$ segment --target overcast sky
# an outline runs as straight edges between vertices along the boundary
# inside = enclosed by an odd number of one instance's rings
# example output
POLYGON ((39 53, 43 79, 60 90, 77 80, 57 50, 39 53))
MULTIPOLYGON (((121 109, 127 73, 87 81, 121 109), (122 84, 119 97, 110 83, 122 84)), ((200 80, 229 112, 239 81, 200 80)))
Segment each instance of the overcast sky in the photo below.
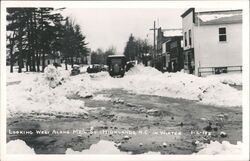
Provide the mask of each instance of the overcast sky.
MULTIPOLYGON (((81 8, 83 9, 75 8, 68 8, 63 11, 63 15, 72 17, 81 27, 82 31, 86 37, 86 41, 90 44, 88 46, 92 50, 96 50, 97 48, 101 48, 105 50, 113 45, 117 49, 118 53, 116 54, 122 54, 127 41, 131 33, 136 37, 144 39, 148 39, 150 43, 152 43, 153 37, 153 31, 148 30, 153 27, 154 19, 156 22, 156 27, 162 27, 163 29, 174 28, 182 28, 182 21, 180 15, 184 13, 188 8, 175 9, 169 8, 142 9, 144 8, 137 9, 129 8, 131 9, 105 8, 81 8)), ((199 9, 200 11, 205 9, 199 9)))
POLYGON ((163 28, 181 28, 181 15, 185 9, 107 9, 97 8, 88 9, 84 8, 82 9, 76 8, 78 9, 65 9, 62 15, 72 17, 81 27, 83 32, 86 36, 86 39, 89 44, 89 47, 93 50, 99 48, 106 49, 112 46, 116 47, 118 54, 122 54, 127 41, 131 33, 136 37, 139 37, 143 39, 149 39, 150 42, 152 42, 153 36, 153 31, 148 30, 153 27, 154 19, 156 22, 157 27, 160 26, 163 28))

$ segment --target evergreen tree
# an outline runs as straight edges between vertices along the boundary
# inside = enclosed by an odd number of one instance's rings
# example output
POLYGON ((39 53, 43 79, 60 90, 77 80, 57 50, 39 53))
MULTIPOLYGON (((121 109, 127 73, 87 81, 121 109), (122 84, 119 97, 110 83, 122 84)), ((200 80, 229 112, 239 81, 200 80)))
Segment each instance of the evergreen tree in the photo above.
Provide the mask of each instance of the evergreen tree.
POLYGON ((7 28, 7 48, 9 55, 10 64, 11 68, 10 69, 13 73, 13 66, 16 61, 18 62, 19 68, 18 72, 22 72, 22 69, 24 65, 24 60, 26 63, 26 71, 40 71, 40 62, 42 59, 42 72, 45 67, 45 58, 51 55, 58 55, 61 49, 60 49, 63 44, 59 44, 63 34, 62 26, 63 18, 59 12, 63 9, 45 8, 7 8, 7 19, 8 23, 7 28))
POLYGON ((142 61, 143 57, 147 52, 148 54, 151 48, 152 50, 152 46, 148 44, 147 40, 143 40, 139 38, 137 39, 136 40, 132 34, 131 34, 127 43, 124 50, 124 54, 128 61, 137 60, 140 62, 141 61, 142 61))
POLYGON ((63 46, 62 47, 62 51, 65 61, 65 67, 67 71, 67 66, 69 59, 72 67, 73 67, 74 61, 74 59, 80 58, 87 55, 88 51, 86 46, 87 44, 85 41, 85 36, 82 34, 80 26, 76 24, 68 17, 67 19, 66 17, 66 22, 64 26, 64 35, 61 41, 63 45, 64 44, 68 44, 63 46))

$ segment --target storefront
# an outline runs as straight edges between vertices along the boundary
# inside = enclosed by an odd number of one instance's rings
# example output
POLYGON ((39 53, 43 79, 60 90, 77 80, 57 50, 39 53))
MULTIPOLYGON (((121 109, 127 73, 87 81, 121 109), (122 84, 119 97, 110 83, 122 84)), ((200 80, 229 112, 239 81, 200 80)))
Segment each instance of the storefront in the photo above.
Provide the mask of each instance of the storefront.
POLYGON ((184 70, 185 72, 190 74, 194 74, 195 66, 194 50, 193 48, 186 50, 182 53, 184 53, 184 70))

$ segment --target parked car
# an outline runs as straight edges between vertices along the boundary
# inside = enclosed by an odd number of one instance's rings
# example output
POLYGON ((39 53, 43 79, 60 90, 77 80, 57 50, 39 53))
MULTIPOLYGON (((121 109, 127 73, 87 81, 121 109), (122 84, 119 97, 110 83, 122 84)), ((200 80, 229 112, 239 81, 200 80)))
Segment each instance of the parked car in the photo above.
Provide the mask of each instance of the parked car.
POLYGON ((97 64, 93 64, 91 65, 87 68, 87 72, 90 73, 97 73, 102 71, 101 65, 97 64))
POLYGON ((80 74, 80 66, 78 65, 74 65, 71 71, 71 75, 75 75, 80 74))
POLYGON ((101 71, 108 71, 108 66, 106 65, 101 65, 101 71))
POLYGON ((128 61, 126 67, 126 71, 130 70, 130 69, 136 65, 136 62, 134 61, 128 61))
POLYGON ((58 67, 62 67, 61 64, 60 64, 56 62, 54 62, 53 65, 57 68, 58 67))

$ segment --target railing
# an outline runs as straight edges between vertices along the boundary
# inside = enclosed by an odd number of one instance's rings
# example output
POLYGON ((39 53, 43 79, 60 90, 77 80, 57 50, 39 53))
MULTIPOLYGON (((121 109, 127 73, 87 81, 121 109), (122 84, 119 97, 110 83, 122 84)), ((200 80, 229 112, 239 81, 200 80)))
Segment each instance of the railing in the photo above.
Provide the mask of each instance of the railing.
POLYGON ((235 72, 242 72, 242 66, 223 66, 221 67, 199 67, 198 70, 198 76, 202 76, 202 74, 218 74, 222 73, 235 72))

